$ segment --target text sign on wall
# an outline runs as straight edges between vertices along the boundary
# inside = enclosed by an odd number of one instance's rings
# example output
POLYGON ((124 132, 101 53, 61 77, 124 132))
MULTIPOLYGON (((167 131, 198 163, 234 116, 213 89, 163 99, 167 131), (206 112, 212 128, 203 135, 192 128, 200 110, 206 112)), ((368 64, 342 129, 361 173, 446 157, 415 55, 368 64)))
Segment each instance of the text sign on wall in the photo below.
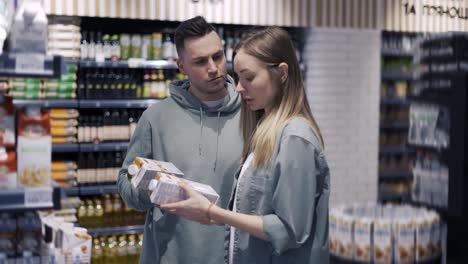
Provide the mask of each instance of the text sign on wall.
POLYGON ((464 6, 460 6, 459 4, 465 2, 460 0, 454 0, 452 1, 446 1, 441 5, 430 4, 426 3, 421 3, 419 7, 413 3, 403 3, 404 14, 408 16, 412 15, 419 16, 417 15, 428 16, 444 16, 448 17, 452 19, 459 19, 468 20, 468 8, 464 6))

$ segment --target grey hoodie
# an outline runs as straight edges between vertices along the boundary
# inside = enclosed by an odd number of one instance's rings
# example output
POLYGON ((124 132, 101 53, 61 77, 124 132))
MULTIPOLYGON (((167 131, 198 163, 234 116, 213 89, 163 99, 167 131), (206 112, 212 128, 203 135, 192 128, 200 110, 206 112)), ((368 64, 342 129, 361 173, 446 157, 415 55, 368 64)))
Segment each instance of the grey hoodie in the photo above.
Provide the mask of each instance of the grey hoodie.
POLYGON ((234 90, 234 82, 229 76, 226 84, 229 94, 225 98, 223 104, 216 109, 208 109, 197 99, 188 92, 189 82, 185 80, 174 82, 170 87, 171 97, 147 109, 141 117, 136 130, 132 137, 126 158, 120 171, 117 185, 123 199, 129 207, 142 211, 147 211, 144 233, 143 248, 140 259, 140 263, 186 264, 218 264, 223 262, 224 250, 223 246, 224 236, 224 226, 206 226, 187 220, 178 217, 155 208, 146 192, 133 188, 126 176, 127 168, 136 156, 172 162, 185 174, 183 178, 211 185, 221 196, 217 204, 226 209, 229 199, 235 173, 239 166, 239 162, 242 146, 242 141, 239 129, 240 97, 234 90))

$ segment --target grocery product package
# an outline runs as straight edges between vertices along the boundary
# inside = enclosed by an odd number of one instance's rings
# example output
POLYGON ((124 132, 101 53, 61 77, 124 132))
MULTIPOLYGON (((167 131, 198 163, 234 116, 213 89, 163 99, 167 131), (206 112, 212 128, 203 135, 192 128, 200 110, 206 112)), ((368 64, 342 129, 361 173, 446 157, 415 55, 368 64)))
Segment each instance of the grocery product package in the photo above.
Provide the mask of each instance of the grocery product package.
POLYGON ((137 188, 151 191, 150 200, 157 205, 168 203, 175 202, 187 199, 185 191, 180 187, 179 183, 183 181, 190 186, 196 191, 205 196, 211 203, 216 203, 219 197, 219 195, 215 192, 211 186, 204 184, 184 179, 179 177, 184 175, 175 165, 169 162, 160 161, 137 157, 132 165, 129 166, 128 170, 129 174, 133 176, 131 179, 132 185, 137 188))

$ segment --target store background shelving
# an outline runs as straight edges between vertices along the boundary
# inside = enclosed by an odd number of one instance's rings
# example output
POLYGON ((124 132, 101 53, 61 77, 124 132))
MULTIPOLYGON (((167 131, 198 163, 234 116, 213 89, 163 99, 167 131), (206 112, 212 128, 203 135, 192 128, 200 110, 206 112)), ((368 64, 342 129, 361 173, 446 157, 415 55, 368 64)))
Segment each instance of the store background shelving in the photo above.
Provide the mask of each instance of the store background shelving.
POLYGON ((62 56, 53 56, 35 53, 4 53, 0 55, 0 76, 19 77, 56 78, 60 77, 64 61, 62 56))
POLYGON ((60 201, 61 189, 57 187, 52 187, 48 188, 41 188, 40 190, 28 189, 6 190, 0 191, 0 211, 4 212, 11 211, 35 210, 50 209, 60 209, 61 207, 60 201), (34 196, 28 195, 31 193, 35 194, 34 196))
MULTIPOLYGON (((14 98, 14 104, 17 109, 33 106, 49 109, 63 108, 78 111, 81 115, 76 119, 78 123, 77 130, 86 125, 90 126, 91 118, 98 117, 107 110, 122 113, 126 111, 129 116, 133 113, 140 113, 147 108, 162 101, 164 97, 126 95, 108 96, 89 96, 80 90, 87 71, 103 73, 109 72, 122 73, 129 72, 138 85, 143 86, 145 82, 144 75, 154 70, 164 73, 164 82, 172 79, 173 75, 177 70, 177 65, 174 60, 153 60, 133 59, 112 61, 108 60, 69 58, 58 57, 53 66, 61 71, 52 75, 48 73, 32 74, 9 72, 11 77, 37 78, 62 77, 63 69, 71 65, 77 67, 76 73, 77 79, 72 82, 76 87, 76 95, 73 95, 73 99, 34 99, 14 98), (87 121, 83 117, 89 117, 87 121)), ((106 156, 106 169, 116 169, 114 165, 109 165, 107 158, 111 156, 117 159, 115 155, 125 155, 129 144, 128 139, 122 140, 89 140, 81 141, 76 136, 76 142, 52 145, 52 161, 74 161, 78 165, 77 174, 82 165, 81 156, 92 157, 97 161, 102 156, 106 156)), ((150 34, 154 32, 172 33, 179 22, 161 21, 146 21, 142 20, 81 17, 81 32, 88 31, 116 34, 126 33, 135 34, 150 34), (120 27, 114 27, 117 22, 120 27)), ((81 184, 77 182, 69 187, 54 187, 54 204, 45 208, 59 209, 60 198, 80 199, 82 203, 95 203, 100 200, 104 202, 107 196, 111 196, 113 200, 122 200, 117 196, 118 189, 114 181, 106 181, 81 184)), ((144 218, 138 213, 133 214, 125 211, 127 215, 131 215, 132 220, 120 222, 114 218, 111 227, 101 228, 89 227, 89 234, 98 238, 143 233, 144 218)), ((1 206, 13 204, 18 209, 25 209, 21 204, 21 191, 3 192, 0 198, 5 203, 0 203, 0 210, 9 208, 1 206)), ((232 37, 238 34, 241 29, 249 27, 244 25, 215 25, 218 32, 226 37, 228 33, 232 37)), ((303 44, 297 37, 303 35, 294 33, 303 32, 297 28, 287 28, 292 34, 300 50, 303 50, 303 44)), ((49 16, 50 21, 68 22, 77 20, 76 18, 49 16)), ((0 69, 6 69, 5 59, 0 61, 0 69)), ((228 61, 227 66, 228 72, 232 73, 232 63, 228 61)), ((301 70, 305 72, 306 66, 301 62, 301 70)), ((4 77, 5 71, 0 71, 0 76, 4 77)), ((79 212, 77 213, 78 223, 80 222, 79 212)), ((109 213, 113 218, 116 213, 109 213)), ((45 79, 40 84, 46 84, 45 79)), ((162 81, 159 75, 157 80, 162 81)), ((90 220, 85 218, 84 223, 90 220)))
POLYGON ((415 151, 408 147, 406 136, 409 126, 408 110, 410 104, 408 99, 414 78, 412 67, 412 61, 414 53, 413 44, 417 36, 417 34, 388 32, 383 31, 382 36, 381 60, 382 66, 381 74, 380 125, 379 164, 379 187, 378 200, 381 202, 403 202, 408 201, 410 196, 409 187, 412 180, 412 161, 415 155, 415 151))
MULTIPOLYGON (((416 80, 422 88, 414 91, 410 98, 412 105, 429 104, 437 107, 439 112, 436 128, 448 132, 449 138, 449 146, 432 146, 415 142, 410 145, 418 151, 431 155, 431 163, 435 162, 448 166, 448 180, 447 205, 441 205, 435 200, 430 201, 418 199, 412 199, 412 203, 437 210, 444 218, 448 226, 447 247, 449 259, 447 263, 451 263, 452 259, 466 255, 468 244, 463 239, 461 243, 458 237, 465 237, 468 233, 465 222, 467 215, 468 196, 466 193, 468 189, 468 182, 466 178, 466 163, 467 139, 466 132, 468 111, 467 104, 468 100, 466 90, 468 82, 468 71, 466 67, 468 60, 467 51, 468 37, 467 33, 444 33, 442 34, 429 34, 422 38, 418 46, 420 51, 415 58, 415 65, 427 71, 418 73, 416 80), (441 83, 449 84, 444 87, 440 87, 441 83), (450 55, 439 55, 442 53, 449 53, 450 55), (445 121, 442 119, 448 115, 445 121)), ((440 174, 436 167, 431 167, 430 172, 440 174)))
POLYGON ((123 235, 136 234, 143 233, 144 231, 144 226, 142 225, 140 226, 133 226, 115 227, 105 228, 93 229, 89 229, 88 232, 91 236, 95 237, 100 236, 123 235))

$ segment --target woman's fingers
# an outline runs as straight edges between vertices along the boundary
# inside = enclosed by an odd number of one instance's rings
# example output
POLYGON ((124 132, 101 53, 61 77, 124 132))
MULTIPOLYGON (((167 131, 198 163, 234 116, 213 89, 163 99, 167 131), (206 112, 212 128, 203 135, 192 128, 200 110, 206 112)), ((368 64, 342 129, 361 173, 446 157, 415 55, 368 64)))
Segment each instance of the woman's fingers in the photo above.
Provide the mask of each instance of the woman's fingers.
POLYGON ((186 192, 188 197, 191 197, 197 194, 190 185, 185 182, 186 181, 181 180, 179 183, 179 186, 186 192))

